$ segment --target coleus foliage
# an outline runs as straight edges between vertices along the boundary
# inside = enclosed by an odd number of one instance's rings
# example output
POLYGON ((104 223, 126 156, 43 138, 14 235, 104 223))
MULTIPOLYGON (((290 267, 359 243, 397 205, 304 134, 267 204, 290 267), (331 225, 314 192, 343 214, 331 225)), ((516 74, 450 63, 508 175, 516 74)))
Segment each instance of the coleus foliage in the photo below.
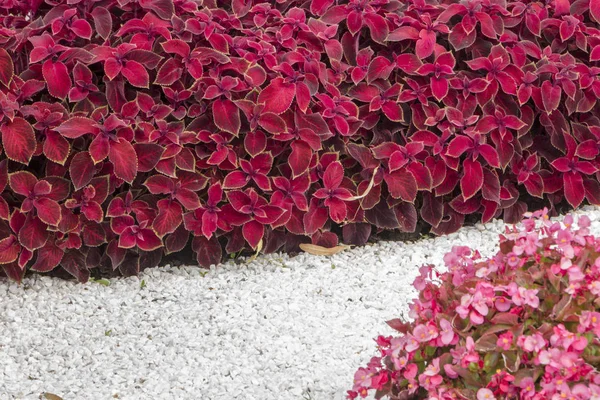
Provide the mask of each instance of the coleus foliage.
POLYGON ((0 5, 0 188, 0 234, 7 249, 2 270, 17 280, 28 267, 46 272, 60 266, 82 281, 95 269, 132 274, 191 243, 201 265, 219 262, 224 252, 293 250, 303 242, 335 247, 340 233, 346 243, 363 244, 376 229, 414 231, 420 218, 438 235, 456 231, 468 215, 478 215, 483 222, 499 216, 512 223, 520 219, 532 197, 552 208, 563 199, 575 208, 583 202, 600 203, 600 120, 596 100, 600 94, 600 1, 427 0, 269 0, 137 0, 38 0, 25 3, 9 0, 0 5))

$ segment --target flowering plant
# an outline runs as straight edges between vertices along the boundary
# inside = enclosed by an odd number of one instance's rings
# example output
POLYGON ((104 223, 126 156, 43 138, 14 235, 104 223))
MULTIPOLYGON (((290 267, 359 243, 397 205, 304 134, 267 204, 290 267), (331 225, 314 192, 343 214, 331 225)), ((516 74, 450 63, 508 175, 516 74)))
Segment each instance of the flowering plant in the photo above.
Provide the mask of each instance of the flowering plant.
POLYGON ((600 239, 589 234, 590 219, 585 216, 580 216, 575 227, 572 216, 565 217, 562 224, 548 220, 547 210, 528 214, 522 229, 508 229, 500 238, 499 250, 495 256, 483 260, 478 252, 463 246, 456 246, 443 258, 448 271, 438 272, 431 265, 422 267, 414 285, 420 296, 410 305, 410 315, 415 321, 406 323, 396 319, 387 323, 402 334, 395 337, 379 336, 376 340, 380 354, 355 373, 353 390, 348 392, 348 398, 365 397, 370 390, 376 390, 376 398, 387 396, 392 399, 475 399, 480 400, 503 399, 600 399, 600 239))

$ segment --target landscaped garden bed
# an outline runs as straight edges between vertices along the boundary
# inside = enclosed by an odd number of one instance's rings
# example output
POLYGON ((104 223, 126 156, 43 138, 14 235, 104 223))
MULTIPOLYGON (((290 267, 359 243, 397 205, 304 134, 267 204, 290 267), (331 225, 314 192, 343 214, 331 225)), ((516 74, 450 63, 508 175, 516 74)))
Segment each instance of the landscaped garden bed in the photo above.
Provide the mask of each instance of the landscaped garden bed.
MULTIPOLYGON (((351 244, 368 251, 395 247, 380 238, 427 237, 424 244, 458 231, 465 225, 473 232, 496 218, 508 224, 518 223, 528 212, 543 210, 545 217, 600 203, 600 0, 8 0, 0 4, 0 274, 20 283, 27 274, 45 274, 79 281, 114 282, 106 278, 138 276, 142 270, 171 263, 205 268, 236 258, 238 266, 266 254, 344 254, 351 244)), ((599 384, 592 369, 578 372, 577 379, 548 371, 542 350, 553 352, 551 329, 567 329, 556 335, 577 335, 578 343, 595 343, 594 333, 567 331, 598 305, 590 294, 571 290, 571 283, 594 280, 595 243, 586 233, 547 225, 540 234, 552 237, 559 230, 558 251, 542 240, 516 252, 510 238, 502 242, 498 262, 511 268, 499 272, 479 266, 476 273, 467 261, 467 280, 443 281, 442 290, 427 280, 426 266, 417 286, 423 304, 436 290, 461 293, 461 298, 441 296, 449 314, 411 312, 415 322, 391 324, 404 335, 424 328, 424 319, 434 319, 430 330, 439 333, 408 347, 404 339, 381 337, 377 341, 382 357, 359 371, 350 397, 365 396, 373 388, 379 397, 506 398, 526 390, 526 398, 587 396, 595 389, 578 383, 584 379, 599 384), (514 335, 515 341, 504 349, 513 358, 500 360, 491 335, 514 335), (553 299, 563 308, 532 304, 537 294, 551 298, 566 290, 572 296, 553 299), (483 313, 497 298, 510 298, 516 308, 483 313), (533 352, 519 338, 537 337, 544 345, 533 352), (474 315, 467 296, 487 294, 474 315), (454 352, 467 348, 471 364, 458 363, 454 352), (569 262, 583 269, 575 280, 569 262), (513 266, 510 251, 526 264, 513 266), (522 331, 498 328, 508 321, 522 331), (582 309, 572 310, 561 302, 576 302, 582 309), (496 312, 512 315, 495 321, 496 312), (547 318, 560 327, 542 324, 547 318)), ((567 358, 595 368, 596 356, 563 346, 567 358)), ((398 266, 400 275, 414 264, 398 266)), ((38 277, 29 282, 54 282, 38 277)))

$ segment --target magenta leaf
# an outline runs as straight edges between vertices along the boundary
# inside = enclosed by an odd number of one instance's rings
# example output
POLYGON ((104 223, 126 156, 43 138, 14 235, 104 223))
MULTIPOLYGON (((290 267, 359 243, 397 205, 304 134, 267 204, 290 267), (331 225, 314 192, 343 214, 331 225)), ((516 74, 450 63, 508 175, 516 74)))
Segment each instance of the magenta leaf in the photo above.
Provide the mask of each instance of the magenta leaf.
POLYGON ((26 165, 29 163, 36 149, 36 140, 34 131, 32 127, 25 119, 16 116, 12 121, 0 127, 0 131, 2 135, 2 143, 6 154, 9 159, 26 165))

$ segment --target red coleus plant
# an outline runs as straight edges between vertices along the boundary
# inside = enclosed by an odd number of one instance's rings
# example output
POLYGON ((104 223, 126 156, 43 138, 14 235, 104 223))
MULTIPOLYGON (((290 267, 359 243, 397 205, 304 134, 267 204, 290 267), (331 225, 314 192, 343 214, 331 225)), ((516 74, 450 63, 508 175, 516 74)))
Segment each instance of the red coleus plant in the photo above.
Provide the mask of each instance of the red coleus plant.
POLYGON ((44 272, 59 266, 84 281, 93 270, 136 274, 143 263, 156 264, 162 255, 182 250, 190 242, 202 266, 219 261, 222 253, 261 248, 265 251, 296 250, 299 242, 334 244, 333 231, 353 244, 365 243, 370 233, 385 229, 415 230, 419 217, 438 235, 458 230, 469 214, 515 222, 526 211, 528 198, 544 203, 553 211, 561 200, 576 208, 581 202, 600 203, 600 121, 597 100, 600 95, 600 4, 596 1, 525 2, 510 0, 387 0, 175 1, 169 0, 113 1, 91 4, 63 0, 8 3, 0 7, 0 242, 8 251, 1 270, 18 280, 28 267, 44 272))

